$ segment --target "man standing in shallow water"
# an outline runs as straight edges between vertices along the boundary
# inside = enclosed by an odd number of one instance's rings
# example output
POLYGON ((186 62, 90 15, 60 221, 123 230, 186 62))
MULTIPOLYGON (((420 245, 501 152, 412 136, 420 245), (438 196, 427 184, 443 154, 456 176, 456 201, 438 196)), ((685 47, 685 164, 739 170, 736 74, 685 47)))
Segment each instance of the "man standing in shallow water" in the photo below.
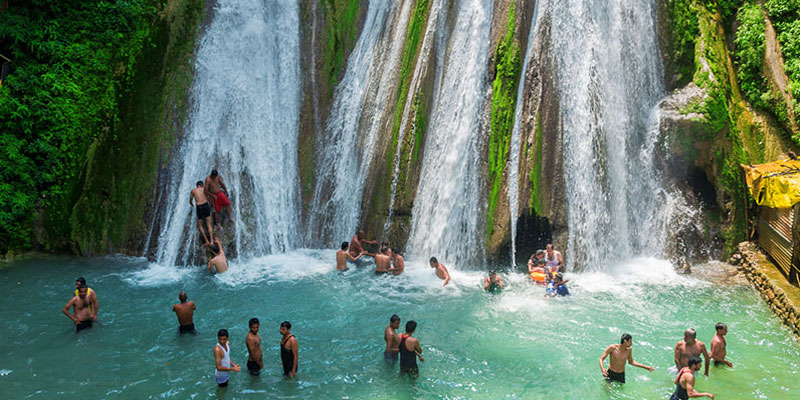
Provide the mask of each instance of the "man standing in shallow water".
POLYGON ((420 362, 425 362, 421 355, 422 349, 419 340, 412 337, 417 325, 417 324, 414 320, 406 322, 406 333, 401 335, 399 344, 400 364, 400 371, 403 373, 407 373, 412 377, 417 377, 419 373, 418 366, 416 362, 416 358, 419 357, 420 362))
POLYGON ((188 296, 184 290, 179 293, 179 298, 180 304, 173 304, 173 310, 176 314, 179 324, 179 329, 178 327, 179 334, 188 333, 195 335, 196 333, 193 321, 193 313, 196 308, 194 301, 188 301, 188 296))
POLYGON ((75 285, 74 296, 78 296, 79 292, 79 288, 82 286, 87 286, 87 296, 90 302, 89 309, 89 313, 92 320, 97 321, 98 319, 98 312, 99 308, 98 303, 96 292, 92 288, 88 287, 85 278, 79 276, 76 280, 75 285))
POLYGON ((394 276, 401 275, 404 271, 404 259, 402 256, 402 251, 395 248, 391 249, 391 256, 393 260, 393 265, 390 270, 394 276))
POLYGON ((250 375, 257 376, 260 374, 260 370, 263 369, 263 364, 261 344, 261 340, 258 334, 259 326, 259 321, 256 317, 249 320, 249 331, 246 338, 246 344, 248 352, 247 368, 250 375))
POLYGON ((359 254, 354 258, 348 251, 348 242, 342 242, 341 248, 342 249, 336 252, 336 269, 342 271, 348 270, 347 265, 347 261, 353 262, 357 262, 363 254, 359 254))
POLYGON ((726 365, 733 368, 733 364, 725 359, 727 355, 726 348, 726 340, 725 336, 728 330, 726 324, 722 323, 717 323, 715 327, 716 332, 711 341, 711 350, 710 357, 713 361, 715 366, 726 365))
POLYGON ((230 372, 240 372, 240 366, 234 363, 230 358, 230 345, 228 340, 229 336, 227 329, 220 329, 218 332, 218 342, 214 348, 215 370, 215 380, 219 387, 227 387, 230 377, 230 372))
POLYGON ((390 324, 385 328, 384 339, 386 343, 386 348, 384 352, 384 361, 392 366, 398 361, 400 338, 396 331, 400 325, 400 318, 396 315, 392 315, 390 318, 390 324))
POLYGON ((447 285, 450 281, 450 277, 449 273, 447 269, 443 264, 439 263, 436 257, 431 257, 429 261, 431 267, 435 269, 436 276, 440 279, 444 280, 443 287, 447 285))
POLYGON ((702 354, 705 360, 704 371, 704 375, 708 377, 709 363, 709 355, 705 345, 702 341, 696 340, 696 331, 690 327, 684 333, 684 340, 678 342, 675 347, 674 352, 675 370, 676 372, 688 366, 688 361, 689 357, 694 356, 698 357, 702 354))
POLYGON ((89 309, 91 303, 87 294, 88 289, 85 285, 81 285, 78 289, 78 294, 71 299, 69 301, 62 310, 63 313, 73 321, 76 327, 76 333, 84 329, 91 328, 93 319, 89 309), (74 315, 68 311, 70 307, 73 307, 74 315))
POLYGON ((291 323, 287 321, 283 321, 280 325, 279 331, 282 336, 280 344, 280 355, 284 373, 284 376, 288 376, 292 378, 296 376, 298 361, 298 344, 295 336, 291 334, 291 323))
POLYGON ((620 344, 615 344, 609 345, 599 360, 599 363, 602 374, 608 382, 614 382, 625 383, 625 370, 626 362, 633 366, 645 369, 651 372, 655 369, 653 367, 644 365, 634 361, 632 354, 632 336, 626 333, 621 336, 620 344), (605 370, 604 363, 605 358, 610 356, 609 368, 605 370))

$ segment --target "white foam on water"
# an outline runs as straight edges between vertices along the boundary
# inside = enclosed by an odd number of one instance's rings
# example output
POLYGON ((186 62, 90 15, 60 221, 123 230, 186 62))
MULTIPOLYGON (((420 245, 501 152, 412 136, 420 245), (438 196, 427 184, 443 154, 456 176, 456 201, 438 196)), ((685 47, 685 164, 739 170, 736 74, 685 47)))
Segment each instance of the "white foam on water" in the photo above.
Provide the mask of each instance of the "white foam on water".
POLYGON ((189 276, 194 275, 204 270, 205 267, 190 266, 184 267, 167 266, 157 263, 150 263, 144 268, 120 274, 121 280, 133 286, 142 286, 149 287, 169 285, 175 283, 185 280, 189 276))
POLYGON ((240 286, 269 281, 292 281, 317 277, 325 274, 332 273, 335 268, 335 250, 322 250, 300 249, 291 252, 269 255, 247 259, 229 260, 229 269, 224 273, 216 274, 215 278, 222 284, 230 286, 240 286))
POLYGON ((700 286, 709 284, 692 277, 678 274, 671 263, 667 260, 649 257, 634 258, 627 262, 614 265, 610 268, 600 271, 571 274, 565 277, 569 279, 574 286, 579 287, 580 291, 588 293, 609 292, 618 292, 628 290, 638 290, 648 285, 657 285, 661 287, 700 286))

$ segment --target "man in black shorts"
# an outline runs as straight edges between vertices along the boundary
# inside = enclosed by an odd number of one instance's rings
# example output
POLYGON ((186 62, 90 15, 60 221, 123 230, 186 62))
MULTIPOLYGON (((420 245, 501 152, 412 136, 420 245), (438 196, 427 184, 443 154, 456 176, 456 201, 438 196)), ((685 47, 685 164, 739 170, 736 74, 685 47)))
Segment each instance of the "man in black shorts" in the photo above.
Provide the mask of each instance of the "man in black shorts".
POLYGON ((205 245, 210 245, 214 242, 213 231, 211 220, 211 208, 204 191, 204 185, 203 181, 197 181, 196 188, 191 190, 190 199, 190 207, 195 200, 196 204, 197 222, 198 229, 202 236, 205 245), (203 227, 203 221, 208 229, 208 237, 203 227))
POLYGON ((260 370, 263 368, 263 364, 261 344, 261 340, 258 334, 260 324, 258 318, 251 318, 249 321, 249 331, 246 338, 246 345, 249 353, 246 366, 250 375, 257 376, 260 374, 260 370))
POLYGON ((632 336, 626 333, 621 336, 620 344, 613 344, 607 347, 607 348, 599 360, 599 364, 601 369, 602 374, 608 382, 614 382, 625 383, 625 370, 626 362, 634 366, 645 369, 651 372, 655 369, 650 366, 643 365, 634 361, 632 355, 632 336), (605 358, 610 356, 609 368, 605 370, 604 363, 605 358))
POLYGON ((188 294, 184 291, 179 292, 179 299, 180 303, 173 305, 173 310, 176 314, 179 324, 178 332, 181 334, 188 333, 194 335, 196 334, 195 327, 193 323, 193 313, 196 308, 194 301, 188 301, 188 294))

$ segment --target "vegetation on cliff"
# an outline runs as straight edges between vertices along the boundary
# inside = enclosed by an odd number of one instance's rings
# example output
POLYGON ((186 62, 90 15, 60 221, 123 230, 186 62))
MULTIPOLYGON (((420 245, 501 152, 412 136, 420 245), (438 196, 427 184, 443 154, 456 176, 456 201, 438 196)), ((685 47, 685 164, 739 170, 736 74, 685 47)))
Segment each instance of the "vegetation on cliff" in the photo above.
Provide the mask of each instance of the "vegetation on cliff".
POLYGON ((53 228, 51 239, 58 239, 45 244, 47 249, 65 248, 69 232, 69 218, 75 201, 78 172, 85 163, 90 143, 104 134, 115 134, 119 127, 118 99, 129 90, 138 57, 146 43, 157 9, 155 0, 72 2, 33 0, 13 5, 0 13, 0 42, 12 58, 12 71, 0 90, 0 133, 3 149, 0 155, 0 251, 4 253, 11 249, 30 249, 33 244, 34 218, 47 221, 47 226, 53 228))
MULTIPOLYGON (((800 115, 800 104, 797 99, 800 99, 800 0, 767 0, 764 5, 773 24, 777 33, 777 37, 784 60, 784 66, 785 72, 790 80, 790 89, 793 99, 794 115, 800 115)), ((793 138, 795 142, 800 143, 800 132, 794 132, 793 138)))
POLYGON ((326 38, 323 50, 323 69, 328 85, 328 95, 332 96, 334 88, 337 84, 341 72, 344 67, 347 53, 354 46, 358 28, 358 20, 360 12, 360 0, 325 0, 326 14, 326 38))
POLYGON ((520 48, 513 38, 517 20, 513 1, 510 7, 505 36, 498 45, 494 59, 496 72, 492 87, 492 97, 489 144, 488 165, 489 200, 488 204, 486 228, 486 238, 490 237, 494 228, 494 219, 507 162, 513 126, 517 92, 520 70, 520 48))

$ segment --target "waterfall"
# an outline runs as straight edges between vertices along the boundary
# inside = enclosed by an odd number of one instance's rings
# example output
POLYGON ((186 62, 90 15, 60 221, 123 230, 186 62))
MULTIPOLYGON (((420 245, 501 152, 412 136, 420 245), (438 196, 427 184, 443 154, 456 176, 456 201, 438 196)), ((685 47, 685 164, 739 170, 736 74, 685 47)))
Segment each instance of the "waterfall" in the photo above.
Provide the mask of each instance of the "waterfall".
POLYGON ((516 256, 516 236, 518 212, 519 194, 519 176, 520 142, 522 118, 522 113, 524 101, 524 92, 526 81, 526 77, 529 61, 532 55, 531 50, 534 42, 537 23, 539 0, 535 1, 533 14, 531 18, 530 29, 526 49, 523 54, 524 60, 519 80, 513 128, 509 154, 508 169, 508 179, 507 177, 510 220, 511 262, 512 267, 516 265, 515 254, 516 256))
MULTIPOLYGON (((414 94, 418 88, 419 82, 424 71, 436 37, 436 29, 439 25, 442 4, 442 0, 433 0, 430 7, 430 16, 420 49, 418 60, 415 66, 406 101, 404 105, 403 113, 398 132, 397 146, 394 158, 393 173, 390 200, 387 217, 384 223, 383 229, 384 233, 389 232, 392 223, 400 173, 401 158, 406 131, 408 130, 409 121, 416 116, 411 114, 415 98, 414 94)), ((408 160, 409 164, 414 151, 408 151, 408 160)))
POLYGON ((349 239, 357 228, 360 216, 364 184, 381 132, 386 130, 384 123, 391 108, 389 101, 396 88, 396 71, 399 65, 412 2, 371 1, 368 6, 366 20, 361 34, 348 60, 344 78, 337 86, 323 141, 318 150, 317 176, 309 220, 307 242, 328 245, 349 239))
POLYGON ((196 219, 188 203, 190 190, 213 169, 218 169, 230 191, 235 229, 235 250, 241 256, 254 256, 287 250, 298 243, 299 208, 297 160, 297 139, 301 83, 299 65, 299 9, 296 1, 218 0, 213 11, 213 17, 203 36, 198 49, 195 78, 191 93, 191 106, 187 128, 171 162, 165 218, 158 239, 157 262, 162 265, 188 264, 195 253, 197 238, 196 219))
MULTIPOLYGON (((480 204, 483 177, 480 162, 480 140, 485 139, 485 127, 482 120, 488 85, 487 79, 492 3, 479 0, 459 0, 455 6, 456 18, 453 34, 438 46, 435 94, 426 140, 420 181, 412 214, 412 226, 408 246, 409 256, 418 259, 436 256, 443 262, 456 264, 473 261, 483 254, 482 210, 480 204)), ((446 29, 439 29, 440 35, 444 36, 446 29)))
POLYGON ((641 255, 655 256, 662 255, 665 238, 664 207, 666 192, 662 189, 661 177, 653 161, 658 133, 655 107, 665 93, 662 83, 662 69, 656 33, 656 0, 564 0, 549 2, 553 25, 553 53, 555 58, 564 152, 565 188, 555 186, 554 190, 564 190, 567 200, 569 237, 566 262, 574 267, 586 269, 599 268, 606 263, 641 255))

